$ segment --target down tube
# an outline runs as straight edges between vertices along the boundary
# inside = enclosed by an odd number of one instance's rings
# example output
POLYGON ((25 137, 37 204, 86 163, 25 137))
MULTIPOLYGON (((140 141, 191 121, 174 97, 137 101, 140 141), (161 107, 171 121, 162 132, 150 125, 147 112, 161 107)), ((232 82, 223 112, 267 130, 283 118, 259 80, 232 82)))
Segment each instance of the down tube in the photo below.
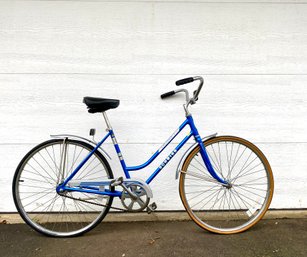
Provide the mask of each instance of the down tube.
POLYGON ((177 146, 169 155, 160 165, 152 174, 146 181, 147 184, 149 184, 159 173, 167 164, 176 154, 181 148, 190 138, 193 134, 191 130, 190 134, 185 137, 177 146))

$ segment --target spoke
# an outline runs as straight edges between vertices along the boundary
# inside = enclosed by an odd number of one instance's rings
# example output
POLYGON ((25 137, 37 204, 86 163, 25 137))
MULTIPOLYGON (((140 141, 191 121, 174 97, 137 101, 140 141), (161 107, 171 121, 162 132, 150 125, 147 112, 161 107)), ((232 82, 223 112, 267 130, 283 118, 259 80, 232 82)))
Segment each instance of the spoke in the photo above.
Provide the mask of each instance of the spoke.
MULTIPOLYGON (((244 149, 237 160, 235 161, 234 162, 234 163, 230 171, 230 175, 231 174, 234 168, 241 158, 245 152, 247 148, 246 146, 244 149)), ((239 145, 238 149, 239 151, 239 149, 241 145, 239 145)))
POLYGON ((85 208, 88 208, 95 212, 100 212, 98 210, 93 208, 90 203, 79 201, 80 205, 83 206, 83 207, 86 212, 91 212, 85 208))
POLYGON ((88 219, 85 212, 84 213, 84 208, 81 204, 82 202, 77 200, 73 200, 73 202, 76 208, 76 211, 75 216, 78 217, 77 223, 79 223, 81 228, 83 226, 82 223, 87 222, 87 218, 88 219), (83 220, 80 218, 83 217, 83 220))
POLYGON ((230 189, 234 191, 234 192, 241 201, 248 211, 250 208, 245 204, 247 204, 252 207, 253 207, 250 203, 242 199, 242 198, 237 192, 234 188, 230 189))
MULTIPOLYGON (((47 151, 47 147, 43 149, 47 152, 47 153, 50 159, 53 163, 55 166, 56 173, 58 174, 59 169, 55 161, 56 160, 53 160, 48 150, 47 151)), ((57 175, 56 176, 57 178, 57 175)))
POLYGON ((74 151, 72 160, 72 164, 70 170, 69 169, 68 174, 70 174, 73 169, 75 162, 75 158, 76 150, 77 146, 75 144, 74 146, 74 151))
MULTIPOLYGON (((61 211, 63 207, 64 201, 63 203, 63 199, 62 198, 62 203, 60 207, 60 210, 58 211, 58 215, 61 215, 61 211)), ((56 224, 57 225, 58 224, 57 220, 58 222, 58 216, 57 216, 53 226, 52 230, 54 230, 56 224)))
MULTIPOLYGON (((246 199, 250 200, 250 201, 254 202, 259 205, 259 203, 253 199, 252 199, 248 197, 244 194, 239 194, 246 199)), ((239 193, 235 188, 234 190, 238 195, 239 193)), ((253 209, 254 206, 250 204, 250 207, 251 205, 253 209)), ((241 196, 240 198, 242 199, 241 196)))
POLYGON ((203 204, 199 210, 199 211, 212 200, 216 197, 218 198, 219 195, 222 190, 222 188, 218 189, 215 193, 208 196, 207 198, 209 198, 209 196, 212 196, 208 201, 203 204))
POLYGON ((28 180, 35 181, 41 183, 50 185, 54 186, 55 185, 49 182, 47 182, 40 180, 32 178, 24 177, 23 177, 18 180, 25 180, 23 181, 28 180))
POLYGON ((232 161, 233 147, 234 143, 232 141, 231 144, 232 142, 231 151, 230 160, 228 173, 227 176, 227 180, 231 179, 230 178, 231 173, 232 161))
MULTIPOLYGON (((90 174, 90 172, 97 168, 100 164, 101 166, 101 163, 98 163, 97 165, 93 167, 93 168, 80 178, 81 179, 83 179, 89 176, 99 172, 102 171, 104 170, 99 170, 94 173, 90 174)), ((81 172, 80 175, 81 177, 81 174, 84 172, 81 172)))
POLYGON ((214 169, 218 171, 220 174, 221 172, 221 170, 220 169, 214 160, 211 156, 208 150, 207 153, 211 162, 214 166, 214 169))
MULTIPOLYGON (((86 221, 87 218, 86 217, 79 204, 80 203, 82 202, 75 200, 73 200, 73 204, 75 205, 76 210, 76 214, 75 216, 79 215, 77 216, 79 217, 80 215, 83 216, 84 220, 86 221)), ((80 217, 77 221, 77 222, 81 228, 83 226, 82 224, 82 220, 81 222, 80 217)))
POLYGON ((51 193, 49 192, 45 193, 44 195, 40 196, 29 203, 28 203, 25 205, 23 205, 24 208, 29 205, 36 201, 37 201, 42 198, 51 193))
MULTIPOLYGON (((42 206, 37 206, 37 207, 31 210, 32 211, 27 211, 28 213, 33 212, 42 206)), ((47 202, 43 203, 46 204, 50 202, 50 200, 51 202, 53 198, 49 199, 47 202)))
POLYGON ((53 185, 54 184, 54 180, 47 178, 46 177, 42 175, 36 170, 28 163, 28 165, 35 171, 32 171, 24 169, 23 171, 29 172, 29 173, 40 176, 40 177, 44 178, 45 181, 53 185))
MULTIPOLYGON (((229 189, 229 202, 230 202, 229 206, 231 206, 231 202, 233 205, 233 209, 236 210, 236 207, 234 201, 233 201, 231 192, 229 189)), ((237 215, 238 217, 240 216, 238 215, 237 215)))
POLYGON ((219 195, 221 191, 222 193, 222 189, 218 191, 220 192, 218 193, 215 200, 213 204, 209 210, 213 210, 214 207, 216 203, 220 200, 222 196, 220 198, 219 195))
MULTIPOLYGON (((211 197, 207 203, 211 201, 211 198, 212 200, 215 196, 215 194, 217 194, 220 190, 221 189, 217 189, 216 191, 210 194, 204 198, 203 198, 198 202, 195 204, 191 206, 191 210, 194 206, 196 206, 200 203, 205 199, 210 197, 211 195, 212 197, 212 199, 211 197)), ((203 205, 204 206, 206 203, 203 205)))
MULTIPOLYGON (((187 194, 197 193, 202 192, 204 193, 210 191, 215 190, 212 188, 219 187, 219 185, 213 185, 215 186, 211 186, 208 190, 207 188, 204 192, 203 189, 201 192, 200 190, 192 192, 186 193, 187 194)), ((194 198, 190 198, 190 200, 192 199, 194 198)))
POLYGON ((251 191, 243 188, 244 187, 238 186, 240 189, 249 193, 253 194, 257 196, 259 196, 259 197, 264 199, 265 197, 251 191))
MULTIPOLYGON (((69 211, 66 205, 64 205, 64 210, 66 206, 66 211, 67 209, 66 213, 66 217, 67 215, 68 217, 70 220, 71 221, 72 221, 70 216, 69 211)), ((65 222, 66 226, 66 232, 70 231, 68 229, 68 222, 67 221, 65 222)))
POLYGON ((257 159, 257 155, 247 166, 245 166, 249 159, 253 153, 252 150, 247 159, 243 165, 241 169, 236 176, 236 177, 232 178, 234 179, 239 176, 249 165, 257 159))
MULTIPOLYGON (((42 210, 33 217, 30 219, 35 220, 35 218, 39 215, 43 213, 42 217, 45 216, 46 214, 46 213, 52 204, 54 203, 58 196, 56 193, 55 196, 50 200, 52 201, 50 205, 48 205, 42 210), (45 209, 46 211, 44 214, 45 209)), ((40 223, 42 223, 42 218, 40 220, 40 223)))
POLYGON ((225 142, 226 153, 227 165, 228 169, 227 176, 229 174, 230 166, 229 156, 228 153, 227 142, 225 142))
MULTIPOLYGON (((245 183, 236 184, 234 184, 238 186, 243 185, 250 185, 250 184, 250 183, 256 181, 260 180, 261 179, 268 179, 266 178, 268 177, 265 176, 255 179, 249 181, 245 183)), ((251 185, 257 185, 257 183, 253 184, 252 183, 251 185)), ((262 185, 264 184, 263 182, 262 185)))
MULTIPOLYGON (((80 172, 80 177, 82 174, 89 166, 94 160, 97 160, 95 159, 98 158, 94 155, 96 158, 94 158, 91 157, 93 157, 93 155, 90 157, 92 158, 92 159, 85 168, 81 170, 83 171, 80 172)), ((95 166, 82 177, 81 179, 85 177, 93 170, 102 163, 99 162, 96 166, 95 166)))
POLYGON ((36 196, 40 194, 43 194, 47 192, 48 193, 52 192, 54 189, 48 189, 50 190, 46 190, 39 192, 34 192, 34 194, 26 196, 27 197, 21 198, 19 199, 22 201, 33 196, 33 195, 37 195, 36 196))
MULTIPOLYGON (((235 181, 239 178, 249 176, 262 171, 265 171, 265 169, 261 169, 256 171, 250 172, 249 173, 247 172, 245 173, 240 175, 239 177, 236 177, 234 181, 235 181)), ((253 169, 249 170, 250 171, 253 169)))
MULTIPOLYGON (((60 196, 57 194, 56 194, 52 201, 53 202, 49 205, 51 213, 50 215, 49 215, 48 216, 46 223, 48 223, 50 216, 52 213, 53 208, 55 203, 60 196)), ((45 211, 48 211, 49 207, 48 209, 45 211)))
POLYGON ((72 164, 70 171, 69 169, 69 173, 70 175, 73 171, 73 168, 75 164, 79 158, 84 149, 84 148, 81 147, 81 149, 75 160, 72 164))
MULTIPOLYGON (((233 197, 234 199, 238 205, 240 211, 242 208, 238 200, 237 201, 237 196, 236 198, 235 194, 234 192, 233 197)), ((234 190, 230 189, 230 193, 231 192, 234 190)), ((234 204, 234 201, 233 202, 234 204)), ((234 205, 235 207, 235 204, 234 205)), ((247 209, 248 209, 248 208, 247 207, 247 209)))
MULTIPOLYGON (((219 206, 219 208, 220 210, 224 199, 224 197, 226 193, 225 189, 223 189, 223 193, 221 199, 222 199, 219 206)), ((224 209, 224 208, 223 207, 223 209, 224 209)))
MULTIPOLYGON (((57 175, 54 171, 52 167, 50 165, 42 155, 40 152, 40 150, 38 153, 43 160, 48 166, 51 170, 54 175, 55 175, 56 178, 57 176, 57 175)), ((45 147, 44 149, 46 149, 45 147)))
POLYGON ((219 162, 219 160, 216 154, 213 146, 211 145, 213 144, 210 145, 212 149, 217 162, 217 165, 218 163, 220 173, 222 173, 222 168, 219 162))
POLYGON ((56 157, 55 156, 54 145, 52 145, 53 156, 54 158, 54 162, 56 169, 58 169, 57 181, 57 185, 59 183, 60 179, 60 169, 57 165, 56 163, 57 163, 56 157))
POLYGON ((244 187, 249 188, 260 191, 267 192, 267 190, 266 189, 262 189, 254 187, 243 185, 242 184, 237 186, 242 187, 244 187))
POLYGON ((46 189, 46 187, 42 187, 31 185, 29 185, 19 184, 20 188, 22 185, 22 187, 26 187, 37 188, 46 189))
MULTIPOLYGON (((42 165, 38 163, 36 159, 35 159, 33 155, 32 159, 41 167, 44 172, 45 170, 45 172, 51 179, 53 181, 56 183, 56 180, 51 177, 49 173, 48 173, 44 167, 42 167, 42 165)), ((32 167, 29 163, 27 164, 35 170, 33 167, 33 165, 32 167)))
MULTIPOLYGON (((81 177, 83 178, 76 177, 79 179, 83 179, 83 180, 89 176, 91 175, 91 176, 95 175, 99 173, 101 173, 105 170, 99 170, 95 171, 94 173, 92 173, 86 177, 81 177)), ((100 178, 108 178, 108 176, 106 175, 102 176, 101 174, 99 177, 100 178)), ((91 178, 89 179, 93 180, 93 178, 91 178)))
MULTIPOLYGON (((206 191, 201 191, 201 193, 199 193, 191 198, 189 198, 190 201, 203 194, 209 191, 213 191, 211 190, 204 190, 206 191)), ((216 191, 215 189, 214 191, 216 191)))
POLYGON ((190 176, 196 177, 205 181, 206 181, 217 184, 221 185, 220 184, 222 183, 220 183, 214 179, 208 176, 205 176, 201 174, 196 173, 192 171, 187 172, 183 173, 190 176))
POLYGON ((68 171, 69 155, 69 150, 70 144, 68 143, 66 143, 66 155, 65 159, 66 157, 65 166, 67 167, 63 167, 63 176, 64 174, 63 179, 63 181, 66 177, 67 179, 68 171))
MULTIPOLYGON (((94 203, 99 204, 100 204, 100 203, 97 198, 93 199, 90 200, 94 200, 94 203)), ((82 192, 80 193, 85 196, 86 198, 90 198, 89 197, 90 194, 91 195, 90 193, 89 195, 87 194, 86 194, 82 192)))
POLYGON ((218 148, 219 156, 221 171, 221 175, 223 178, 224 179, 222 167, 222 160, 220 150, 220 142, 218 142, 218 148))
MULTIPOLYGON (((192 162, 189 164, 197 170, 201 172, 201 174, 205 175, 209 177, 208 174, 206 174, 205 170, 202 170, 194 165, 193 163, 192 165, 192 162)), ((201 165, 201 167, 202 167, 202 166, 201 165)))
MULTIPOLYGON (((185 193, 186 195, 193 194, 197 193, 204 192, 203 190, 197 190, 199 191, 187 192, 185 193)), ((207 189, 209 190, 205 190, 208 191, 212 191, 216 189, 207 189)), ((214 187, 216 187, 215 185, 214 187)))

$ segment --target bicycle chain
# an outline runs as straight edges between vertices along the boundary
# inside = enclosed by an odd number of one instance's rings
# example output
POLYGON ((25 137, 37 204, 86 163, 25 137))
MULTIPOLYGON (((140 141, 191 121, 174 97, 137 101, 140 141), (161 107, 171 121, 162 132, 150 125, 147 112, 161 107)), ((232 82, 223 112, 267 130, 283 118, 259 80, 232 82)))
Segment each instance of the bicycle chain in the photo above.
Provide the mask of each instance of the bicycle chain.
MULTIPOLYGON (((62 194, 60 194, 61 196, 71 199, 83 202, 92 204, 97 206, 108 207, 107 205, 103 204, 96 203, 89 201, 78 198, 77 198, 70 196, 62 194)), ((111 209, 119 210, 123 212, 128 212, 127 210, 123 208, 115 207, 110 206, 110 210, 111 209)))

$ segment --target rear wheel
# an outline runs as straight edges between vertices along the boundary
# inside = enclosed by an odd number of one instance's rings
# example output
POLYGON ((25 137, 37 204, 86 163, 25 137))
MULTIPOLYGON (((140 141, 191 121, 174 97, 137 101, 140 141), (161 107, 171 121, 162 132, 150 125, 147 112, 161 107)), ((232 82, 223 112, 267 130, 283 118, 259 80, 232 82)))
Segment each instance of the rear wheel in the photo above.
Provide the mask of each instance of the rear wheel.
MULTIPOLYGON (((37 146, 26 155, 17 167, 13 181, 13 196, 16 207, 24 221, 34 229, 39 232, 49 236, 63 237, 80 235, 88 231, 101 222, 108 212, 112 204, 113 197, 77 192, 64 192, 59 195, 56 191, 56 187, 68 177, 79 164, 94 148, 94 147, 84 142, 67 139, 65 143, 66 151, 64 149, 63 140, 59 139, 47 141, 37 146), (63 157, 66 152, 65 161, 63 157)), ((72 180, 95 181, 99 181, 114 178, 110 166, 104 157, 100 152, 96 151, 78 172, 72 180)))
POLYGON ((204 229, 217 233, 224 234, 230 234, 242 232, 254 225, 261 219, 269 207, 273 194, 274 183, 271 168, 267 160, 261 151, 253 144, 243 139, 229 136, 222 136, 207 140, 204 143, 207 153, 215 171, 225 180, 229 182, 228 186, 223 185, 212 178, 205 166, 199 151, 198 146, 193 149, 184 162, 182 169, 179 188, 182 201, 189 215, 195 223, 204 229))

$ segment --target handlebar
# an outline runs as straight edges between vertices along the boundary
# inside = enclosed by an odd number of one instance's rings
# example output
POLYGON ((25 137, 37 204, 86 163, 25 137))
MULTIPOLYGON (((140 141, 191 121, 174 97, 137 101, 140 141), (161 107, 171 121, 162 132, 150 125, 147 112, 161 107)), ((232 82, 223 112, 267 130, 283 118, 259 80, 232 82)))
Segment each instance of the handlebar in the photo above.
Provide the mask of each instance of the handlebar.
POLYGON ((174 83, 178 86, 185 84, 190 83, 194 81, 194 78, 192 77, 188 77, 190 78, 185 78, 177 81, 174 83))
POLYGON ((198 99, 198 96, 202 88, 203 84, 203 79, 201 76, 198 76, 194 77, 190 77, 179 80, 175 82, 177 86, 178 86, 193 82, 199 79, 200 83, 198 87, 193 93, 193 97, 190 98, 189 96, 189 92, 185 89, 181 89, 168 92, 161 95, 162 100, 163 99, 171 96, 175 94, 180 92, 184 92, 186 95, 186 106, 188 107, 189 104, 195 104, 198 99))
POLYGON ((167 92, 161 95, 161 99, 162 99, 166 98, 175 94, 175 91, 171 91, 167 92))

